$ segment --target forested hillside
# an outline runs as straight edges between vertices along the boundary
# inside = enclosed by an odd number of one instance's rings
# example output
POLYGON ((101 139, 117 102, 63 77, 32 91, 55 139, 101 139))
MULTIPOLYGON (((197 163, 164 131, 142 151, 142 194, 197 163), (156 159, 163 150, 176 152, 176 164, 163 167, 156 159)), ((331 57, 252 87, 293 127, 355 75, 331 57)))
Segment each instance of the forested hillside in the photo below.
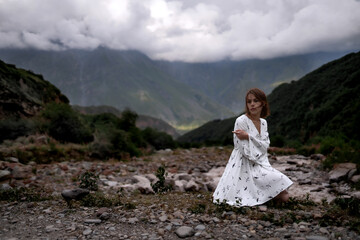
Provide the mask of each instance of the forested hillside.
MULTIPOLYGON (((357 124, 360 120, 360 97, 359 93, 360 89, 360 52, 349 54, 339 59, 326 64, 298 80, 283 84, 274 89, 268 96, 271 114, 267 119, 269 127, 269 133, 272 138, 281 138, 285 141, 297 141, 304 143, 316 136, 329 136, 360 140, 360 133, 357 129, 357 124)), ((182 136, 179 140, 185 142, 219 142, 227 143, 231 142, 233 125, 236 117, 220 121, 212 121, 182 136)))

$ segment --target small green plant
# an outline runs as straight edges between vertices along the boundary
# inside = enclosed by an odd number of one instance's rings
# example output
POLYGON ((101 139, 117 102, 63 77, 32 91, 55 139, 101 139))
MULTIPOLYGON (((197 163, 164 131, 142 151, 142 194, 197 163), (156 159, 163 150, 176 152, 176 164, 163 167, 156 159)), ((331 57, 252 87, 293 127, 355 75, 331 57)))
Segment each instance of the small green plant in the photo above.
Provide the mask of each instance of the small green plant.
POLYGON ((20 202, 34 202, 43 201, 51 199, 51 197, 46 195, 42 189, 37 189, 27 188, 19 187, 21 188, 17 188, 6 190, 0 190, 0 201, 15 202, 15 201, 20 202))
POLYGON ((164 166, 160 166, 157 170, 156 174, 155 174, 158 179, 159 179, 156 183, 152 184, 151 185, 151 186, 155 193, 167 192, 168 191, 172 190, 172 186, 170 185, 165 185, 165 178, 167 175, 166 171, 164 166))
POLYGON ((194 204, 190 207, 188 209, 191 213, 196 214, 201 214, 205 213, 206 207, 207 206, 203 203, 196 203, 198 204, 194 204))
POLYGON ((79 187, 82 188, 84 188, 89 190, 96 191, 98 190, 98 186, 97 182, 99 178, 99 176, 94 174, 95 173, 87 171, 80 176, 79 181, 80 179, 80 183, 79 187))
POLYGON ((121 202, 118 196, 112 196, 112 197, 104 195, 105 194, 99 191, 98 191, 93 193, 92 193, 84 197, 80 202, 81 205, 87 207, 108 207, 117 206, 121 205, 121 202))

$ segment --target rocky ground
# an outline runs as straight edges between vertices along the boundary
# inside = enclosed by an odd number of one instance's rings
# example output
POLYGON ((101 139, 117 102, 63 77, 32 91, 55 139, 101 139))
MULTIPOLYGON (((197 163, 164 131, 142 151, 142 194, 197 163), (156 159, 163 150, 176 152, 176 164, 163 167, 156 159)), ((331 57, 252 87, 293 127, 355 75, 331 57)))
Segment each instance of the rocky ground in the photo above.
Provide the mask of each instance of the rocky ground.
POLYGON ((150 156, 135 158, 127 162, 111 161, 71 161, 48 164, 38 164, 34 162, 24 165, 18 162, 16 158, 8 158, 4 161, 0 161, 0 176, 2 192, 16 192, 13 199, 0 202, 0 239, 177 239, 181 238, 196 239, 335 239, 359 239, 360 219, 354 216, 354 211, 359 211, 359 207, 354 206, 349 210, 334 203, 336 198, 348 203, 357 200, 360 196, 359 192, 352 189, 348 183, 358 181, 359 177, 354 164, 342 164, 330 173, 321 170, 321 163, 323 156, 315 155, 311 158, 297 155, 271 157, 271 162, 274 167, 283 172, 293 180, 294 184, 289 190, 292 197, 290 202, 284 205, 276 205, 272 202, 256 207, 232 208, 225 205, 216 205, 211 202, 211 195, 220 177, 230 155, 232 148, 212 147, 207 148, 184 150, 164 150, 150 156), (79 185, 78 177, 85 172, 92 172, 99 176, 98 182, 99 190, 90 194, 93 198, 83 201, 73 201, 71 209, 60 195, 64 189, 76 189, 79 185), (158 180, 154 174, 160 166, 164 166, 167 172, 166 183, 172 186, 173 190, 162 194, 154 194, 150 184, 158 180), (23 186, 27 191, 20 193, 13 190, 23 186))

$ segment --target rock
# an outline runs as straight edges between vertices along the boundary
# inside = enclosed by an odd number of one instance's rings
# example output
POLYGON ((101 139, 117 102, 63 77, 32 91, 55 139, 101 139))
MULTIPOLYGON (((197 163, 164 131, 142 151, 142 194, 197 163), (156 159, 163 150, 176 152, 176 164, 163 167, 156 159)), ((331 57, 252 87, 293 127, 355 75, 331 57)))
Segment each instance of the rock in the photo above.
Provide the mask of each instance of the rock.
POLYGON ((349 180, 356 174, 357 170, 356 167, 355 169, 351 169, 348 173, 347 178, 348 176, 348 180, 349 180))
POLYGON ((313 236, 306 236, 306 240, 328 240, 328 238, 323 236, 311 235, 313 236))
POLYGON ((358 183, 360 180, 360 175, 355 175, 351 177, 350 181, 354 183, 358 183))
POLYGON ((12 189, 13 189, 9 184, 5 183, 1 184, 0 185, 0 190, 4 191, 8 191, 12 189))
POLYGON ((183 173, 184 174, 179 174, 175 175, 175 179, 178 180, 176 179, 181 180, 190 181, 192 178, 193 177, 189 174, 183 173))
POLYGON ((188 183, 184 180, 176 180, 175 182, 174 180, 174 185, 172 185, 175 192, 176 191, 181 192, 185 192, 185 185, 188 183))
POLYGON ((162 222, 164 222, 168 219, 167 215, 163 215, 159 217, 159 220, 162 222))
POLYGON ((138 222, 139 221, 138 218, 134 217, 135 218, 129 218, 128 221, 130 224, 134 224, 138 222))
POLYGON ((91 234, 92 232, 93 231, 89 228, 88 228, 83 231, 83 235, 85 235, 86 236, 91 234))
POLYGON ((199 191, 199 185, 197 183, 196 184, 194 180, 192 180, 188 182, 185 187, 185 191, 199 191))
POLYGON ((102 222, 101 219, 86 219, 85 218, 84 223, 93 224, 98 224, 102 222))
POLYGON ((154 193, 154 192, 151 186, 150 180, 143 176, 137 175, 136 175, 132 178, 136 181, 135 188, 136 189, 138 189, 141 193, 146 194, 154 193))
POLYGON ((11 173, 12 177, 12 178, 17 179, 23 179, 28 178, 31 172, 31 169, 29 167, 25 167, 15 166, 12 171, 11 173))
POLYGON ((310 154, 310 159, 317 160, 321 160, 325 159, 325 156, 322 154, 312 154, 311 156, 310 154))
POLYGON ((350 195, 353 197, 360 200, 360 191, 355 191, 357 192, 354 192, 350 195))
POLYGON ((257 208, 259 208, 259 211, 264 212, 268 211, 267 210, 267 206, 265 205, 261 205, 257 208))
POLYGON ((201 224, 199 226, 198 224, 195 228, 196 231, 204 231, 206 229, 205 225, 201 224))
POLYGON ((81 188, 76 188, 78 189, 66 190, 62 191, 61 196, 62 194, 62 196, 68 204, 70 207, 70 201, 74 199, 75 200, 80 200, 90 193, 89 190, 81 188))
POLYGON ((4 161, 7 161, 13 163, 19 163, 19 160, 17 158, 13 157, 8 157, 4 159, 6 160, 4 161))
POLYGON ((178 228, 175 232, 178 237, 183 238, 192 237, 195 233, 194 229, 191 227, 186 226, 182 226, 178 228))
POLYGON ((356 164, 352 163, 341 163, 335 165, 332 171, 329 172, 329 179, 330 183, 335 182, 339 182, 346 179, 348 174, 352 169, 356 169, 356 164))
POLYGON ((10 178, 11 174, 11 172, 7 170, 0 170, 0 181, 6 180, 6 179, 10 178))

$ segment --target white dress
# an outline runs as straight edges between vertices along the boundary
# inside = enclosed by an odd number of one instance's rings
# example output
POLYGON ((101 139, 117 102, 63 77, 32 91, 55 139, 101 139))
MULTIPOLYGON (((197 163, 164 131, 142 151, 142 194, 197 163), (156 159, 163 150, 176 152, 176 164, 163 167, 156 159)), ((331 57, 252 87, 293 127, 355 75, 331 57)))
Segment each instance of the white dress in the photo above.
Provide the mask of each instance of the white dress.
POLYGON ((261 119, 260 134, 251 120, 246 115, 242 115, 236 119, 234 130, 240 129, 246 131, 249 136, 249 140, 240 140, 234 133, 234 147, 226 167, 222 176, 213 195, 213 199, 214 203, 221 203, 225 201, 227 204, 239 207, 242 206, 252 206, 262 204, 273 198, 293 184, 289 178, 279 171, 271 167, 267 155, 267 149, 270 143, 269 136, 267 129, 267 123, 265 119, 261 119))

